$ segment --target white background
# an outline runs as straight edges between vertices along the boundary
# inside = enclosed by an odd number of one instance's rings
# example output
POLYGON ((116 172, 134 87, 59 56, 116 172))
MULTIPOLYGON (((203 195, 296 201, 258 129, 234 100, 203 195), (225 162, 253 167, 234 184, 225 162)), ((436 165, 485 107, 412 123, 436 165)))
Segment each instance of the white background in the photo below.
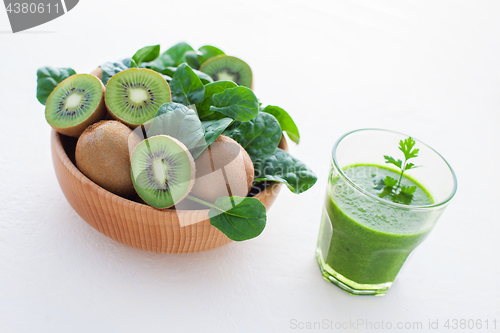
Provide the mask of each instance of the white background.
MULTIPOLYGON (((500 2, 489 0, 418 1, 414 0, 274 1, 265 0, 241 1, 112 1, 82 0, 71 12, 51 22, 22 33, 11 34, 6 13, 0 9, 0 95, 1 99, 0 164, 0 332, 275 332, 300 331, 298 324, 332 319, 333 324, 361 320, 390 323, 422 322, 425 332, 429 321, 439 320, 440 331, 472 331, 443 329, 446 319, 478 319, 496 321, 500 332, 500 233, 499 208, 500 42, 500 2), (291 152, 314 169, 320 179, 315 187, 298 197, 284 189, 268 215, 268 226, 259 238, 198 254, 175 255, 148 253, 119 244, 94 230, 73 211, 60 190, 51 162, 49 138, 50 128, 44 120, 44 108, 36 100, 36 69, 41 66, 72 67, 78 72, 87 72, 103 62, 130 56, 142 46, 160 43, 163 50, 181 40, 197 47, 210 43, 247 61, 254 70, 256 95, 266 104, 281 105, 295 118, 303 137, 299 146, 291 145, 291 152), (407 133, 431 145, 447 159, 458 175, 459 190, 428 239, 413 254, 386 297, 352 297, 321 278, 314 255, 331 147, 337 138, 345 132, 362 127, 380 127, 407 133)), ((366 332, 365 326, 341 331, 366 332)))

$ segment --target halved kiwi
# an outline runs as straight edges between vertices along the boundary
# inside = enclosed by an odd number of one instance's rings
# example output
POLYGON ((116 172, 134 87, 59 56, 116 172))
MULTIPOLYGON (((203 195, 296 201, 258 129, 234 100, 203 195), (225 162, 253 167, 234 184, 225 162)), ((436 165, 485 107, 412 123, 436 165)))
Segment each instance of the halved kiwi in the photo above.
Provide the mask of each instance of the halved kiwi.
POLYGON ((240 59, 232 56, 222 55, 218 55, 208 60, 201 65, 200 70, 201 71, 211 76, 214 81, 232 81, 241 86, 252 87, 252 73, 251 69, 247 63, 240 59))
POLYGON ((69 77, 56 86, 46 101, 45 116, 48 123, 59 133, 73 137, 77 137, 90 125, 104 118, 106 114, 106 107, 104 101, 104 92, 105 88, 101 81, 93 75, 87 74, 76 74, 69 77))
POLYGON ((153 118, 161 105, 171 101, 171 94, 169 85, 163 77, 158 73, 152 70, 143 68, 130 68, 114 75, 107 83, 105 97, 106 106, 113 117, 120 120, 131 127, 135 127, 144 123, 153 118))
POLYGON ((195 164, 192 156, 186 146, 176 139, 165 135, 158 135, 146 139, 139 143, 132 153, 131 160, 131 169, 133 185, 137 193, 145 202, 154 207, 161 209, 167 208, 172 206, 183 199, 191 190, 194 184, 196 172, 195 164))

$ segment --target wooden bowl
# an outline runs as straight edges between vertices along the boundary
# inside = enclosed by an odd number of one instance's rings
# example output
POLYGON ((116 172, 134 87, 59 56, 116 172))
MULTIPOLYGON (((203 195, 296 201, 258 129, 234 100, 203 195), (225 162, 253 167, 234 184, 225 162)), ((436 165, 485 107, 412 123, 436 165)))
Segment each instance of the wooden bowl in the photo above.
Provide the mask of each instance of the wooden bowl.
MULTIPOLYGON (((208 250, 227 244, 232 241, 211 224, 208 217, 208 209, 200 210, 159 210, 144 204, 120 197, 102 188, 90 180, 77 169, 74 162, 74 152, 77 140, 52 131, 51 138, 51 146, 54 168, 61 188, 68 201, 78 214, 89 224, 103 234, 117 241, 135 248, 160 253, 190 253, 208 250)), ((281 183, 271 182, 264 188, 256 196, 265 206, 268 211, 276 198, 281 187, 281 183)), ((283 136, 279 147, 288 151, 286 141, 283 136)))

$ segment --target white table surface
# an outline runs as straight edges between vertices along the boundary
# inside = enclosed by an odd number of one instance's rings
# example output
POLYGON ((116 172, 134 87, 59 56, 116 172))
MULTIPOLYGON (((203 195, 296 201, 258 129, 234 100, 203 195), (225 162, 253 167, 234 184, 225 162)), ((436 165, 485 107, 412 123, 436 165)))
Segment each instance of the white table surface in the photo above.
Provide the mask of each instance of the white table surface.
POLYGON ((473 331, 443 328, 447 319, 483 320, 481 332, 490 331, 494 319, 500 332, 500 233, 499 208, 500 42, 500 2, 483 0, 429 1, 404 0, 284 1, 255 0, 249 1, 112 1, 82 0, 71 12, 51 22, 22 33, 11 34, 5 11, 0 10, 1 125, 0 140, 0 332, 267 332, 310 331, 306 323, 334 325, 331 331, 356 332, 372 331, 363 325, 335 330, 335 325, 363 321, 378 325, 421 322, 424 328, 400 330, 407 332, 428 330, 429 321, 438 322, 441 331, 473 331), (44 108, 36 101, 36 69, 41 66, 72 67, 78 72, 88 72, 101 63, 130 56, 142 46, 161 43, 164 49, 181 40, 196 46, 212 44, 247 61, 254 69, 256 94, 263 102, 284 107, 295 119, 303 136, 299 146, 291 145, 291 152, 312 167, 320 179, 315 187, 298 197, 284 189, 268 215, 268 224, 262 235, 253 240, 231 244, 207 252, 181 255, 149 253, 122 245, 97 232, 78 216, 65 199, 53 171, 49 141, 50 128, 44 120, 44 108), (345 132, 362 127, 379 127, 405 132, 431 145, 449 161, 458 175, 459 191, 428 238, 413 254, 386 297, 353 297, 322 279, 314 255, 331 148, 336 139, 345 132))

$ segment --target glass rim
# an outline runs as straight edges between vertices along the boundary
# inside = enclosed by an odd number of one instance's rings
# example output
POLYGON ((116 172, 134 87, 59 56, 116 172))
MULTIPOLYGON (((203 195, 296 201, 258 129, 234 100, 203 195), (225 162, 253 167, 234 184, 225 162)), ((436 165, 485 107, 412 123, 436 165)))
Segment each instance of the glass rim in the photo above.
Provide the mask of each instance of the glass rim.
POLYGON ((404 136, 409 136, 403 133, 391 130, 376 128, 363 128, 347 132, 341 136, 335 143, 332 150, 332 161, 334 166, 341 178, 356 190, 382 204, 408 210, 422 210, 435 208, 444 206, 455 196, 457 189, 457 180, 456 175, 453 169, 443 156, 430 146, 418 139, 412 136, 411 137, 420 144, 424 145, 438 155, 444 162, 447 166, 452 176, 453 182, 453 188, 449 196, 440 202, 428 205, 408 205, 387 201, 367 191, 356 184, 350 179, 345 174, 338 164, 337 157, 337 148, 344 138, 354 133, 366 131, 375 131, 392 133, 404 136))

